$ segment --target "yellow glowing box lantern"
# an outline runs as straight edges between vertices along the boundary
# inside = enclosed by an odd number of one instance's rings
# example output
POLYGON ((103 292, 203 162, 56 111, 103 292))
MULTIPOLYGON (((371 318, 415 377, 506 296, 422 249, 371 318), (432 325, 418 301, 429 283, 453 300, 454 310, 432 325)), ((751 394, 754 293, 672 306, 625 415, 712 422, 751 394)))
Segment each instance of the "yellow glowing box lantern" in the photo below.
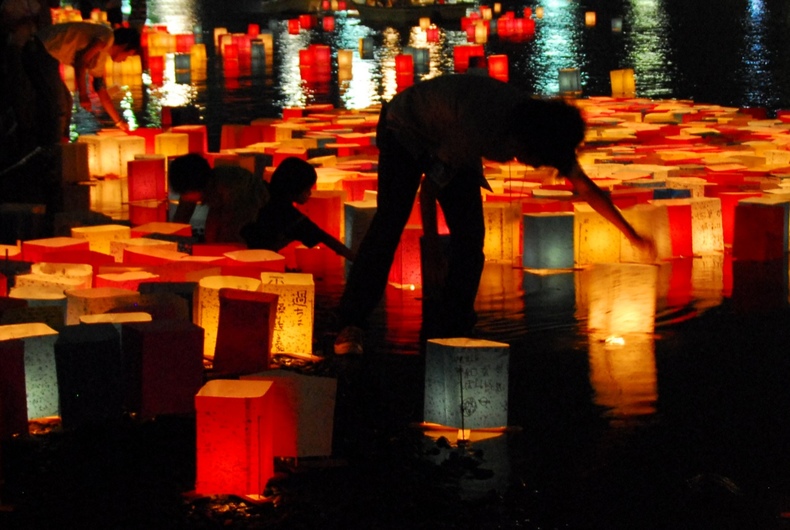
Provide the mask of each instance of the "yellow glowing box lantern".
POLYGON ((109 254, 119 263, 123 261, 124 253, 124 249, 154 248, 173 252, 177 252, 178 246, 177 242, 173 241, 168 241, 142 237, 120 239, 110 241, 110 249, 109 254))
POLYGON ((597 19, 596 12, 592 11, 588 11, 586 12, 585 13, 585 25, 588 26, 595 26, 597 21, 597 19))
POLYGON ((261 291, 274 294, 279 296, 272 348, 272 354, 280 354, 284 353, 304 357, 312 356, 313 348, 312 344, 315 303, 315 287, 312 274, 296 273, 275 273, 263 272, 261 276, 261 291))
POLYGON ((637 333, 615 338, 592 332, 589 336, 589 348, 590 382, 594 392, 594 400, 596 404, 608 409, 607 415, 620 418, 650 415, 654 413, 658 395, 657 386, 657 373, 654 350, 654 339, 651 334, 637 333))
POLYGON ((585 266, 595 263, 616 262, 620 261, 621 235, 619 230, 591 207, 584 203, 574 203, 574 262, 576 266, 585 266))
POLYGON ((273 452, 274 457, 307 457, 328 456, 332 455, 332 440, 337 382, 334 378, 300 374, 293 370, 270 370, 247 376, 242 376, 242 379, 272 381, 273 387, 274 408, 273 412, 274 420, 279 427, 274 433, 273 452))
POLYGON ((505 202, 484 202, 483 207, 485 226, 484 252, 486 261, 493 261, 514 263, 520 252, 520 231, 521 209, 520 204, 505 202))
POLYGON ((208 276, 199 280, 198 285, 196 306, 195 323, 204 329, 204 356, 213 359, 216 347, 217 333, 219 321, 220 301, 219 290, 225 288, 236 289, 250 291, 256 291, 260 289, 261 281, 253 278, 227 275, 228 276, 208 276))
POLYGON ((57 331, 42 323, 30 323, 26 324, 16 324, 0 326, 0 341, 15 340, 24 340, 24 359, 27 414, 28 419, 57 415, 59 411, 59 400, 54 346, 58 336, 57 331))
POLYGON ((81 315, 106 313, 116 307, 131 304, 139 300, 140 294, 134 290, 105 287, 103 288, 77 289, 69 289, 65 291, 67 300, 66 325, 79 324, 81 315))
POLYGON ((278 428, 272 420, 272 382, 257 380, 229 380, 215 379, 203 386, 195 397, 196 419, 196 454, 197 458, 196 493, 203 495, 228 494, 257 499, 262 499, 266 483, 274 475, 274 458, 272 452, 272 431, 278 428))
POLYGON ((31 273, 16 276, 15 286, 19 287, 32 286, 49 286, 58 287, 63 290, 74 288, 89 288, 92 286, 93 270, 92 266, 87 264, 55 263, 42 262, 31 265, 31 273))
POLYGON ((426 343, 424 421, 461 429, 477 429, 503 427, 507 425, 509 356, 509 345, 486 340, 466 338, 451 338, 447 339, 432 339, 426 343))
POLYGON ((633 97, 635 94, 635 78, 633 69, 620 69, 610 71, 610 79, 612 91, 612 95, 616 97, 633 97))
POLYGON ((169 157, 175 157, 189 153, 189 135, 185 133, 173 133, 167 132, 157 134, 155 138, 155 153, 169 157))
POLYGON ((111 242, 119 240, 127 239, 131 237, 131 230, 129 226, 109 224, 105 225, 78 227, 71 228, 71 237, 79 239, 88 239, 90 250, 107 254, 111 254, 111 242))
MULTIPOLYGON (((667 259, 672 257, 672 244, 668 209, 658 201, 653 204, 640 204, 624 209, 622 213, 626 219, 639 234, 650 234, 656 244, 656 258, 661 259, 667 259)), ((625 236, 621 234, 620 262, 646 262, 650 257, 639 252, 628 240, 625 236)))
POLYGON ((655 265, 634 264, 600 263, 594 265, 589 272, 588 295, 588 330, 617 336, 631 333, 653 333, 655 324, 658 269, 655 265))

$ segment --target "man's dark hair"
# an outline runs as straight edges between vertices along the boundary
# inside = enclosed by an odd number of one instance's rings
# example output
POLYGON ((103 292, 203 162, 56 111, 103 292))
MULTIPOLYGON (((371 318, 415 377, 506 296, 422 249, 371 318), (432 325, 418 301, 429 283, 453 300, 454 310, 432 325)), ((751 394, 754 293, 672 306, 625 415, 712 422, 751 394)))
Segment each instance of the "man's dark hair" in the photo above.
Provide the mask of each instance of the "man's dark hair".
POLYGON ((294 157, 288 157, 283 160, 274 171, 270 180, 269 189, 272 196, 293 198, 297 196, 313 186, 317 180, 317 174, 313 166, 301 159, 294 157))
POLYGON ((576 149, 585 137, 586 124, 578 108, 560 99, 545 99, 525 98, 524 102, 517 104, 511 115, 508 127, 511 134, 525 145, 526 149, 545 164, 556 168, 562 173, 567 173, 576 161, 576 149))
POLYGON ((114 44, 121 46, 126 50, 135 52, 135 54, 140 55, 142 50, 140 33, 136 29, 127 27, 122 27, 114 29, 114 44))
POLYGON ((190 191, 205 191, 212 170, 207 160, 203 156, 193 153, 174 158, 169 164, 168 177, 169 187, 176 193, 181 194, 190 191))

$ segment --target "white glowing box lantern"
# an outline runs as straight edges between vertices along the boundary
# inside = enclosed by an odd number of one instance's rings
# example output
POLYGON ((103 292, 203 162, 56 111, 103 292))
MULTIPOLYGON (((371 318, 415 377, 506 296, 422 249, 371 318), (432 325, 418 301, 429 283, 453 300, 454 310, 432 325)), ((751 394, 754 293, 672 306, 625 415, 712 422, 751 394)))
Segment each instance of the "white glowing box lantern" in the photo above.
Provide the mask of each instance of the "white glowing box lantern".
POLYGON ((140 298, 140 294, 133 290, 106 287, 102 288, 78 289, 69 289, 65 291, 67 301, 66 318, 66 325, 72 325, 79 324, 81 315, 105 313, 117 307, 136 303, 140 298))
POLYGON ((300 374, 290 370, 270 370, 247 376, 241 379, 270 381, 274 383, 272 388, 274 405, 273 410, 274 421, 279 428, 274 432, 273 453, 274 457, 308 457, 331 456, 337 383, 337 379, 331 378, 300 374))
POLYGON ((558 76, 559 80, 559 93, 562 95, 573 96, 580 95, 582 91, 580 71, 574 68, 564 68, 559 70, 558 76))
POLYGON ((462 429, 473 429, 494 428, 507 426, 508 412, 509 345, 504 343, 468 338, 429 339, 426 350, 425 374, 424 421, 462 429))
POLYGON ((585 266, 595 263, 616 262, 620 261, 621 239, 621 234, 619 230, 591 207, 585 203, 574 203, 574 261, 577 266, 585 266))
POLYGON ((590 333, 588 344, 589 348, 590 382, 594 392, 594 400, 596 404, 608 409, 607 416, 623 418, 649 415, 654 414, 658 396, 657 373, 654 350, 654 339, 651 334, 637 333, 614 338, 602 334, 590 333))
POLYGON ((84 135, 80 135, 76 142, 88 145, 88 165, 91 176, 96 177, 115 172, 117 175, 118 161, 118 151, 109 147, 112 140, 112 136, 84 135))
POLYGON ((196 493, 202 495, 229 494, 245 497, 262 498, 267 481, 274 475, 274 458, 272 452, 273 430, 279 427, 272 422, 272 381, 218 379, 210 381, 202 387, 195 397, 196 419, 196 453, 197 458, 196 493))
POLYGON ((167 157, 175 157, 187 154, 189 153, 189 135, 185 133, 168 133, 161 133, 156 135, 155 140, 155 153, 163 155, 167 157))
POLYGON ((80 227, 75 227, 71 228, 71 237, 78 239, 84 239, 88 240, 90 250, 106 254, 111 254, 111 242, 119 240, 128 239, 131 237, 131 230, 129 226, 111 224, 103 225, 80 227))
POLYGON ((315 287, 312 274, 294 273, 275 273, 263 272, 261 276, 261 291, 279 295, 272 348, 272 354, 280 354, 284 353, 304 357, 312 357, 313 347, 313 334, 315 303, 315 287))
POLYGON ((570 212, 537 212, 523 215, 523 250, 522 263, 523 267, 531 269, 572 269, 574 264, 574 215, 570 212))
POLYGON ((514 263, 521 250, 520 239, 520 231, 521 209, 520 204, 505 202, 483 202, 483 208, 485 227, 484 252, 486 261, 490 261, 514 263))
POLYGON ((688 201, 691 206, 692 238, 692 245, 694 254, 699 255, 724 252, 721 202, 718 197, 706 197, 704 198, 678 199, 688 201))
MULTIPOLYGON (((375 200, 364 200, 362 201, 352 201, 344 203, 345 225, 345 243, 353 252, 357 252, 360 244, 365 235, 376 212, 377 208, 377 204, 375 200)), ((351 263, 346 261, 346 274, 350 268, 351 263)))
POLYGON ((138 237, 119 240, 110 241, 110 254, 118 264, 124 260, 124 249, 151 249, 155 248, 161 250, 173 252, 177 252, 178 244, 174 241, 168 241, 142 237, 138 237))
POLYGON ((63 290, 74 288, 89 288, 92 286, 93 272, 93 267, 87 264, 55 263, 42 262, 31 265, 31 274, 16 275, 15 287, 38 286, 49 286, 58 287, 63 290))
POLYGON ((260 271, 281 272, 285 272, 285 256, 272 251, 261 249, 246 249, 223 253, 227 264, 230 267, 239 266, 237 267, 253 268, 260 271))
POLYGON ((0 341, 20 339, 24 341, 25 386, 27 394, 27 415, 28 419, 40 418, 59 414, 59 398, 54 346, 59 333, 47 325, 40 323, 31 323, 27 324, 16 324, 0 326, 0 341))
POLYGON ((634 71, 633 69, 619 69, 610 71, 610 79, 612 91, 612 95, 616 97, 634 97, 636 91, 634 71))
POLYGON ((589 272, 588 297, 588 316, 587 321, 589 330, 614 335, 622 335, 630 333, 653 333, 655 325, 657 284, 658 276, 658 269, 655 265, 634 264, 600 263, 594 265, 589 272))
POLYGON ((261 281, 253 278, 226 275, 228 276, 208 276, 200 279, 198 283, 195 320, 197 325, 203 328, 205 333, 204 342, 204 356, 213 359, 215 352, 220 310, 220 299, 219 295, 220 289, 226 288, 250 291, 256 291, 260 289, 261 281))

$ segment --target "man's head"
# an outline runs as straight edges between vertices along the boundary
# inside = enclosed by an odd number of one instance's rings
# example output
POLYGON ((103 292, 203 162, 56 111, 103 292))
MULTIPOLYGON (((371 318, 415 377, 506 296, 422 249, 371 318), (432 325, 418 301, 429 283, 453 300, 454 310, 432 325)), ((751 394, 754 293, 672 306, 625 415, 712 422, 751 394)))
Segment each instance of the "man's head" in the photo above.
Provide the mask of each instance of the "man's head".
POLYGON ((212 170, 207 160, 198 154, 192 153, 175 158, 169 163, 168 178, 170 189, 180 195, 182 199, 198 202, 202 199, 202 195, 207 188, 208 180, 212 170))
POLYGON ((114 37, 113 44, 109 52, 111 57, 114 62, 122 62, 128 57, 141 54, 141 43, 140 34, 136 29, 124 27, 114 29, 114 37))
POLYGON ((317 175, 314 167, 304 160, 294 157, 288 157, 281 162, 275 170, 272 175, 269 186, 270 193, 276 197, 283 197, 303 205, 310 198, 311 190, 317 180, 317 175))
POLYGON ((517 144, 517 160, 535 167, 545 165, 557 168, 563 174, 567 174, 576 163, 576 149, 585 137, 585 123, 578 108, 559 99, 536 99, 528 98, 515 107, 508 124, 509 132, 517 144))

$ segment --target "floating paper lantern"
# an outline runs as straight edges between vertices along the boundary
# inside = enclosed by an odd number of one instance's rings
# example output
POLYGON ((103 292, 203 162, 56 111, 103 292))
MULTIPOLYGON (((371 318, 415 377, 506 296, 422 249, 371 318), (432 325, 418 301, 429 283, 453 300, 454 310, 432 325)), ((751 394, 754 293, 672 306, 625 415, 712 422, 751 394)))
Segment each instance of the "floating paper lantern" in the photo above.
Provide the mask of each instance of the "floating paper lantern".
POLYGON ((241 378, 247 380, 272 381, 273 420, 280 428, 274 431, 273 452, 274 457, 297 458, 327 456, 332 455, 332 440, 337 383, 333 378, 302 374, 287 370, 268 370, 241 378))
POLYGON ((52 285, 31 285, 31 286, 11 288, 8 295, 11 298, 26 301, 26 307, 4 312, 3 317, 3 324, 11 324, 36 322, 43 323, 54 329, 59 329, 64 326, 67 302, 64 291, 61 287, 52 285))
POLYGON ((66 324, 71 325, 79 324, 81 315, 105 313, 116 307, 132 304, 138 300, 140 295, 137 291, 104 287, 106 288, 74 289, 69 289, 65 291, 67 301, 66 324))
POLYGON ((621 239, 622 235, 618 229, 588 205, 576 203, 574 207, 574 261, 577 266, 583 266, 595 263, 616 262, 620 260, 621 239))
POLYGON ((192 236, 192 228, 190 224, 185 223, 163 222, 155 222, 133 227, 131 231, 132 237, 144 237, 148 235, 157 234, 167 235, 171 236, 188 237, 192 236))
POLYGON ((189 135, 185 133, 174 133, 166 132, 158 134, 155 138, 155 153, 170 157, 175 157, 189 153, 189 135))
POLYGON ((131 230, 129 226, 111 224, 82 227, 75 227, 71 228, 71 237, 77 239, 84 239, 88 241, 91 251, 106 254, 111 254, 110 250, 111 242, 131 238, 131 230))
POLYGON ((597 19, 596 12, 592 11, 588 11, 586 12, 585 13, 585 25, 589 27, 594 26, 596 25, 597 19))
POLYGON ((144 271, 128 271, 117 273, 107 273, 95 275, 94 286, 98 288, 106 287, 123 289, 135 291, 138 290, 140 284, 144 282, 157 281, 159 276, 150 272, 144 271))
POLYGON ((574 214, 569 212, 555 212, 541 213, 537 212, 523 215, 523 247, 522 264, 525 268, 536 269, 571 269, 574 264, 574 214))
POLYGON ((338 68, 351 68, 353 59, 353 51, 348 49, 344 49, 342 50, 338 50, 338 68))
POLYGON ((120 263, 124 261, 124 254, 126 249, 141 248, 153 248, 175 252, 177 251, 177 243, 172 241, 167 241, 141 237, 136 237, 123 240, 112 241, 110 245, 110 254, 113 258, 115 262, 120 263))
POLYGON ((278 303, 278 294, 231 289, 219 289, 219 319, 213 367, 215 373, 226 374, 248 374, 268 369, 270 362, 270 355, 274 334, 278 303))
POLYGON ((414 290, 422 285, 420 240, 423 232, 422 227, 418 225, 407 225, 403 230, 388 277, 389 284, 399 289, 414 290))
POLYGON ((87 264, 71 263, 42 262, 31 264, 31 275, 17 275, 15 285, 21 287, 35 283, 20 280, 26 276, 33 276, 41 279, 42 284, 69 286, 64 288, 90 288, 93 275, 93 267, 87 264))
POLYGON ((313 333, 315 302, 315 285, 311 274, 297 273, 275 273, 263 272, 261 276, 261 291, 274 294, 279 296, 274 334, 272 344, 272 354, 287 354, 303 357, 311 357, 313 350, 313 333))
POLYGON ((323 30, 329 32, 334 31, 335 27, 335 18, 332 16, 325 16, 323 17, 322 18, 322 26, 323 30))
POLYGON ((430 339, 426 347, 425 372, 425 390, 424 421, 461 429, 477 429, 503 427, 507 425, 509 356, 508 344, 478 339, 462 338, 430 339))
POLYGON ((33 262, 39 262, 47 260, 46 256, 48 252, 71 250, 83 250, 88 251, 90 246, 87 240, 70 237, 55 237, 42 239, 22 241, 22 257, 24 261, 33 262))
POLYGON ((653 333, 655 324, 656 296, 658 270, 656 266, 637 264, 597 263, 589 270, 588 294, 589 298, 588 330, 618 336, 630 333, 653 333))
POLYGON ((617 97, 635 97, 635 84, 634 69, 620 69, 610 71, 610 79, 612 91, 612 96, 617 97))
POLYGON ((204 346, 204 357, 214 358, 219 320, 220 304, 219 293, 221 289, 226 288, 237 289, 249 291, 258 291, 261 285, 261 280, 252 278, 227 275, 229 276, 210 276, 199 279, 196 304, 196 324, 202 327, 205 331, 204 346))
POLYGON ((194 395, 199 392, 203 381, 203 331, 192 322, 173 320, 160 320, 151 322, 125 323, 122 327, 122 351, 125 405, 129 411, 139 414, 142 418, 151 418, 165 414, 192 414, 195 409, 194 395))
POLYGON ((503 202, 491 202, 485 201, 483 205, 485 228, 484 252, 486 261, 494 261, 514 263, 521 252, 520 230, 521 210, 520 205, 503 202))
POLYGON ((790 224, 790 200, 782 197, 761 197, 742 199, 735 208, 735 225, 732 250, 733 258, 743 260, 765 261, 782 259, 788 253, 788 228, 790 224))
POLYGON ((559 93, 562 95, 571 97, 580 95, 582 91, 581 82, 581 78, 579 69, 573 68, 563 68, 559 70, 559 93))
POLYGON ((196 493, 203 495, 229 494, 261 500, 267 481, 274 475, 274 458, 272 452, 273 431, 279 429, 272 420, 272 381, 218 379, 210 381, 202 387, 195 397, 197 436, 196 444, 197 454, 196 493))
POLYGON ((620 17, 613 17, 611 20, 611 29, 613 33, 618 33, 622 32, 623 26, 623 19, 620 17))
POLYGON ((47 325, 40 323, 0 325, 0 341, 19 340, 24 341, 24 372, 26 395, 27 419, 40 418, 59 414, 59 406, 58 385, 54 346, 59 333, 47 325))
POLYGON ((497 55, 492 55, 488 57, 488 71, 490 76, 504 82, 509 82, 509 71, 508 56, 504 54, 499 54, 497 55))

